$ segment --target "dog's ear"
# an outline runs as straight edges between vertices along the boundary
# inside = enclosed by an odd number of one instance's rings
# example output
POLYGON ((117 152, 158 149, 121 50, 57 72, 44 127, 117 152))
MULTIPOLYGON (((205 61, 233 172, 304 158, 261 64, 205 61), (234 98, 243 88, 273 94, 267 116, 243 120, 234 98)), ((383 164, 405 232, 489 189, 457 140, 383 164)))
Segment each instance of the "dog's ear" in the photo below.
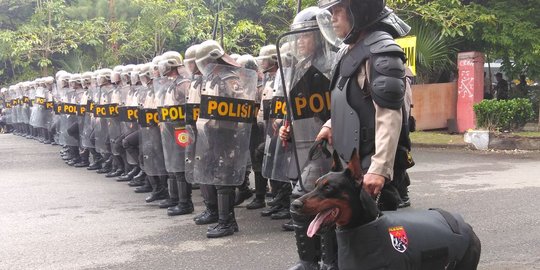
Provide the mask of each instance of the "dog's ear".
POLYGON ((340 157, 336 150, 334 150, 333 153, 333 162, 331 170, 333 172, 340 172, 344 170, 342 162, 340 157))
POLYGON ((350 171, 352 178, 356 181, 354 182, 360 183, 363 179, 363 174, 361 166, 360 158, 358 154, 356 149, 354 149, 349 162, 348 161, 348 165, 347 169, 350 171))

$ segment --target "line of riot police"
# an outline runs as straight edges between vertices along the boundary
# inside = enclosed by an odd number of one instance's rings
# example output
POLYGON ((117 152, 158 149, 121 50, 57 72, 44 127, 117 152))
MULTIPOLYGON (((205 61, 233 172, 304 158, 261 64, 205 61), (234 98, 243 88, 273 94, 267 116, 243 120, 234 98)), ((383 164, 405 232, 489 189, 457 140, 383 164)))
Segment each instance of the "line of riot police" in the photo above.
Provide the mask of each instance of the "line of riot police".
MULTIPOLYGON (((92 170, 121 182, 125 181, 139 193, 150 193, 145 202, 160 201, 159 208, 167 208, 167 214, 171 216, 193 214, 192 189, 200 188, 206 209, 192 218, 197 225, 209 225, 206 231, 207 238, 225 237, 239 231, 234 208, 255 195, 245 207, 250 210, 262 209, 261 216, 287 220, 282 229, 295 232, 300 262, 291 269, 337 269, 337 252, 335 232, 309 238, 306 232, 314 217, 299 216, 289 211, 291 200, 299 197, 313 189, 315 180, 330 170, 330 143, 316 141, 319 132, 330 118, 332 86, 341 87, 340 82, 332 81, 333 72, 340 72, 338 47, 322 29, 324 21, 329 22, 329 13, 316 7, 311 7, 299 12, 291 26, 291 31, 278 40, 278 44, 263 46, 257 56, 227 54, 217 41, 210 40, 188 47, 183 58, 179 52, 169 51, 144 64, 122 66, 77 74, 59 71, 55 78, 49 77, 17 84, 1 90, 4 102, 3 120, 14 128, 14 134, 62 146, 61 157, 71 166, 92 170), (249 188, 251 171, 254 175, 254 189, 249 188)), ((379 18, 388 28, 403 22, 385 6, 379 18)), ((365 141, 374 141, 375 126, 355 133, 365 141)), ((346 5, 340 1, 331 1, 329 6, 346 5)), ((408 201, 407 193, 400 191, 401 199, 408 201)), ((373 103, 366 91, 366 102, 373 103)), ((408 179, 404 168, 401 172, 408 179)))

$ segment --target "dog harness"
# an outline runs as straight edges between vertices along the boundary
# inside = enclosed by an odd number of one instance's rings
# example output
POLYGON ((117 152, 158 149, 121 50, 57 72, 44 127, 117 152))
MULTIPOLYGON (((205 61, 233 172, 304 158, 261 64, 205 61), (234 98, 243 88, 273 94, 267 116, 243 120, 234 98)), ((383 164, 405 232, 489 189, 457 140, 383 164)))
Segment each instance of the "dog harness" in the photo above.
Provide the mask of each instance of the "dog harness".
POLYGON ((471 236, 471 228, 459 214, 452 214, 440 209, 432 209, 430 210, 423 210, 391 212, 384 212, 380 218, 368 224, 349 230, 336 229, 339 250, 338 254, 340 270, 358 269, 367 270, 383 269, 402 270, 408 269, 415 270, 452 270, 463 257, 468 247, 471 236))

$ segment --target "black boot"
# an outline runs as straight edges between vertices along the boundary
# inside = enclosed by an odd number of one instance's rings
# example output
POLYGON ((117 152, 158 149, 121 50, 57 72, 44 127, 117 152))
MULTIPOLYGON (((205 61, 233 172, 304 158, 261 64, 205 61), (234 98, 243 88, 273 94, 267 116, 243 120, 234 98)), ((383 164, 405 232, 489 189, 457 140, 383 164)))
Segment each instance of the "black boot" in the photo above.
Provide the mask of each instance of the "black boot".
POLYGON ((410 180, 409 176, 407 172, 405 172, 403 182, 398 185, 397 189, 400 196, 400 203, 398 204, 398 208, 403 208, 411 206, 410 198, 409 196, 408 187, 410 184, 410 180))
POLYGON ((291 218, 289 221, 281 225, 283 231, 294 231, 294 224, 292 220, 291 218))
POLYGON ((62 159, 67 161, 78 157, 79 155, 78 147, 76 147, 68 146, 66 152, 65 150, 63 157, 62 155, 62 159))
POLYGON ((102 164, 104 161, 103 156, 99 153, 93 148, 90 149, 90 153, 92 156, 93 162, 91 163, 87 169, 88 170, 97 170, 101 168, 102 164))
POLYGON ((186 181, 184 172, 176 176, 177 180, 179 200, 178 201, 178 205, 173 207, 168 208, 167 215, 171 216, 190 214, 194 212, 194 207, 192 201, 192 185, 186 181))
POLYGON ((291 195, 292 191, 292 187, 291 185, 286 183, 286 184, 282 186, 282 187, 278 193, 281 199, 279 203, 282 207, 282 209, 275 213, 271 214, 271 219, 278 220, 286 219, 290 219, 291 218, 289 209, 290 207, 291 195), (286 194, 286 196, 283 196, 279 194, 286 194))
POLYGON ((136 193, 147 193, 152 192, 152 186, 150 183, 150 179, 149 181, 150 176, 146 176, 146 174, 143 181, 143 185, 142 185, 138 187, 133 191, 136 193))
POLYGON ((53 140, 52 135, 48 129, 44 129, 44 135, 45 139, 43 143, 46 144, 52 144, 53 140))
POLYGON ((124 173, 123 169, 119 168, 117 168, 117 169, 108 173, 105 175, 107 178, 111 178, 118 177, 124 173))
POLYGON ((129 172, 128 172, 123 176, 118 177, 117 180, 118 182, 122 182, 131 181, 134 177, 138 175, 140 171, 139 167, 135 166, 130 166, 131 168, 129 172))
POLYGON ((331 229, 320 237, 321 241, 321 256, 323 264, 322 265, 321 270, 338 270, 338 249, 335 229, 331 229))
POLYGON ((267 181, 268 180, 263 177, 261 172, 254 172, 255 176, 255 197, 252 202, 246 205, 246 209, 252 210, 253 209, 258 209, 263 208, 266 206, 265 197, 267 186, 267 181))
POLYGON ((74 166, 77 163, 81 162, 81 158, 79 150, 80 149, 76 146, 72 146, 74 147, 69 147, 71 148, 70 152, 74 153, 74 157, 66 162, 66 164, 70 166, 74 166))
POLYGON ((128 183, 128 186, 135 187, 144 185, 146 177, 146 173, 141 169, 137 166, 136 168, 138 168, 139 172, 138 174, 134 176, 132 180, 128 183))
POLYGON ((108 178, 113 178, 118 177, 124 173, 124 165, 122 159, 121 161, 121 156, 117 155, 114 155, 112 156, 113 160, 113 168, 110 172, 105 175, 108 178))
POLYGON ((288 270, 319 270, 320 250, 320 237, 316 235, 311 238, 307 236, 307 230, 311 221, 313 220, 313 216, 310 217, 297 215, 293 214, 292 217, 294 225, 295 234, 298 256, 299 254, 299 262, 288 270))
POLYGON ((290 183, 282 182, 281 183, 272 185, 275 187, 279 187, 276 194, 273 199, 268 202, 268 206, 274 206, 283 204, 283 200, 287 200, 290 196, 292 191, 292 187, 290 183))
POLYGON ((266 217, 276 213, 284 209, 283 208, 281 205, 276 205, 262 211, 261 212, 261 216, 266 217))
POLYGON ((193 219, 197 225, 201 225, 214 223, 218 221, 218 210, 217 191, 214 185, 200 185, 200 188, 206 207, 205 211, 198 215, 193 219))
POLYGON ((177 205, 178 205, 178 189, 177 180, 174 174, 172 174, 168 177, 167 182, 168 180, 168 186, 169 198, 163 201, 159 204, 159 208, 166 208, 173 207, 177 205))
POLYGON ((167 183, 167 176, 150 176, 149 178, 148 176, 151 186, 152 184, 152 192, 150 196, 145 199, 146 202, 149 203, 153 202, 157 200, 162 200, 168 198, 168 192, 166 187, 167 183))
POLYGON ((209 227, 207 234, 207 238, 218 238, 231 235, 238 231, 238 225, 236 222, 234 214, 234 202, 235 190, 230 187, 223 187, 218 190, 218 215, 219 217, 217 225, 209 227))
POLYGON ((101 174, 106 174, 110 172, 111 172, 112 168, 112 161, 113 163, 112 155, 109 155, 101 165, 101 169, 97 170, 96 173, 101 174))
POLYGON ((210 224, 218 222, 218 212, 217 205, 206 205, 206 209, 200 214, 194 217, 193 221, 194 220, 196 225, 203 225, 210 224))
POLYGON ((84 149, 81 153, 80 155, 81 159, 81 161, 75 164, 74 163, 74 167, 81 168, 90 166, 89 165, 89 154, 90 154, 88 149, 84 149))
POLYGON ((242 184, 235 189, 236 194, 235 197, 234 206, 237 206, 243 203, 245 200, 250 198, 253 194, 249 187, 249 179, 250 171, 246 171, 245 178, 242 184))

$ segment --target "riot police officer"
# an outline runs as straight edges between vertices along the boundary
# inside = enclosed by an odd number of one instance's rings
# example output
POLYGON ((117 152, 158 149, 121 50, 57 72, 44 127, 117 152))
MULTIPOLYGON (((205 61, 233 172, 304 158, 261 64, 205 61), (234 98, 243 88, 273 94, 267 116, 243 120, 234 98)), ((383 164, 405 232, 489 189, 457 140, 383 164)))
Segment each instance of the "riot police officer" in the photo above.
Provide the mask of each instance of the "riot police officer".
MULTIPOLYGON (((405 91, 405 55, 400 47, 395 43, 394 38, 405 35, 410 28, 387 8, 384 0, 357 1, 353 0, 325 0, 319 2, 319 6, 326 11, 317 14, 317 21, 324 36, 331 44, 338 45, 342 42, 346 45, 340 50, 332 83, 331 118, 320 131, 316 139, 329 141, 343 160, 347 162, 356 148, 360 155, 362 168, 366 173, 363 179, 363 188, 374 197, 380 194, 379 207, 388 210, 397 208, 398 198, 394 187, 387 183, 393 179, 396 180, 396 171, 402 169, 394 163, 399 144, 408 148, 407 125, 403 118, 403 102, 405 91)), ((332 239, 323 239, 323 243, 328 248, 324 253, 331 259, 323 262, 336 270, 337 252, 334 247, 335 235, 332 239)))
POLYGON ((162 54, 162 59, 158 64, 158 68, 162 78, 156 86, 160 88, 162 93, 161 98, 158 98, 158 113, 160 120, 160 130, 166 169, 169 175, 168 184, 169 198, 160 204, 160 208, 168 208, 167 214, 171 216, 188 214, 192 213, 194 209, 191 197, 192 193, 192 184, 187 182, 185 174, 185 157, 186 149, 189 143, 189 137, 186 128, 185 108, 186 96, 190 87, 191 82, 189 74, 184 66, 182 57, 178 52, 172 51, 162 54))
MULTIPOLYGON (((196 181, 205 185, 201 186, 207 207, 217 208, 218 224, 208 227, 207 237, 214 238, 231 235, 239 229, 234 214, 235 188, 245 180, 245 172, 249 156, 249 145, 255 96, 257 88, 257 75, 255 71, 240 68, 238 63, 228 56, 216 41, 208 40, 198 46, 196 54, 196 63, 198 68, 205 77, 206 84, 201 94, 201 114, 197 122, 197 133, 194 159, 186 162, 194 162, 194 172, 189 181, 196 181)), ((195 223, 202 224, 197 221, 205 217, 201 216, 195 223)))
POLYGON ((340 69, 335 75, 332 94, 332 118, 322 129, 318 137, 327 139, 332 142, 335 149, 345 161, 349 160, 353 149, 357 149, 362 159, 362 167, 366 172, 363 183, 365 188, 371 195, 375 196, 384 191, 381 195, 382 206, 388 209, 395 209, 397 201, 394 188, 388 183, 392 180, 401 181, 405 166, 402 162, 408 161, 399 157, 403 148, 410 149, 407 121, 403 116, 406 111, 404 104, 406 85, 405 53, 393 39, 405 35, 411 29, 388 8, 383 0, 372 0, 360 3, 356 1, 323 1, 320 6, 328 10, 319 16, 319 23, 326 33, 325 37, 334 37, 334 42, 342 42, 347 45, 340 52, 340 69))
MULTIPOLYGON (((284 125, 280 127, 280 139, 284 142, 293 143, 295 149, 289 162, 282 166, 289 166, 287 177, 294 181, 295 188, 292 192, 291 199, 297 198, 308 192, 314 186, 311 182, 315 180, 303 171, 311 171, 309 160, 310 148, 316 140, 317 134, 322 126, 330 118, 330 108, 328 107, 330 87, 331 65, 335 58, 334 47, 325 41, 317 24, 316 17, 322 11, 316 7, 308 7, 297 14, 291 26, 291 32, 287 36, 289 55, 291 56, 290 67, 283 72, 282 83, 288 95, 287 109, 288 113, 287 118, 292 120, 292 125, 284 125), (317 102, 307 102, 307 100, 317 100, 317 102)), ((335 239, 335 233, 331 231, 323 236, 307 237, 307 228, 314 217, 303 216, 291 213, 298 251, 300 261, 290 269, 319 269, 319 260, 322 259, 324 269, 336 269, 337 262, 334 254, 331 250, 336 248, 335 239)))

